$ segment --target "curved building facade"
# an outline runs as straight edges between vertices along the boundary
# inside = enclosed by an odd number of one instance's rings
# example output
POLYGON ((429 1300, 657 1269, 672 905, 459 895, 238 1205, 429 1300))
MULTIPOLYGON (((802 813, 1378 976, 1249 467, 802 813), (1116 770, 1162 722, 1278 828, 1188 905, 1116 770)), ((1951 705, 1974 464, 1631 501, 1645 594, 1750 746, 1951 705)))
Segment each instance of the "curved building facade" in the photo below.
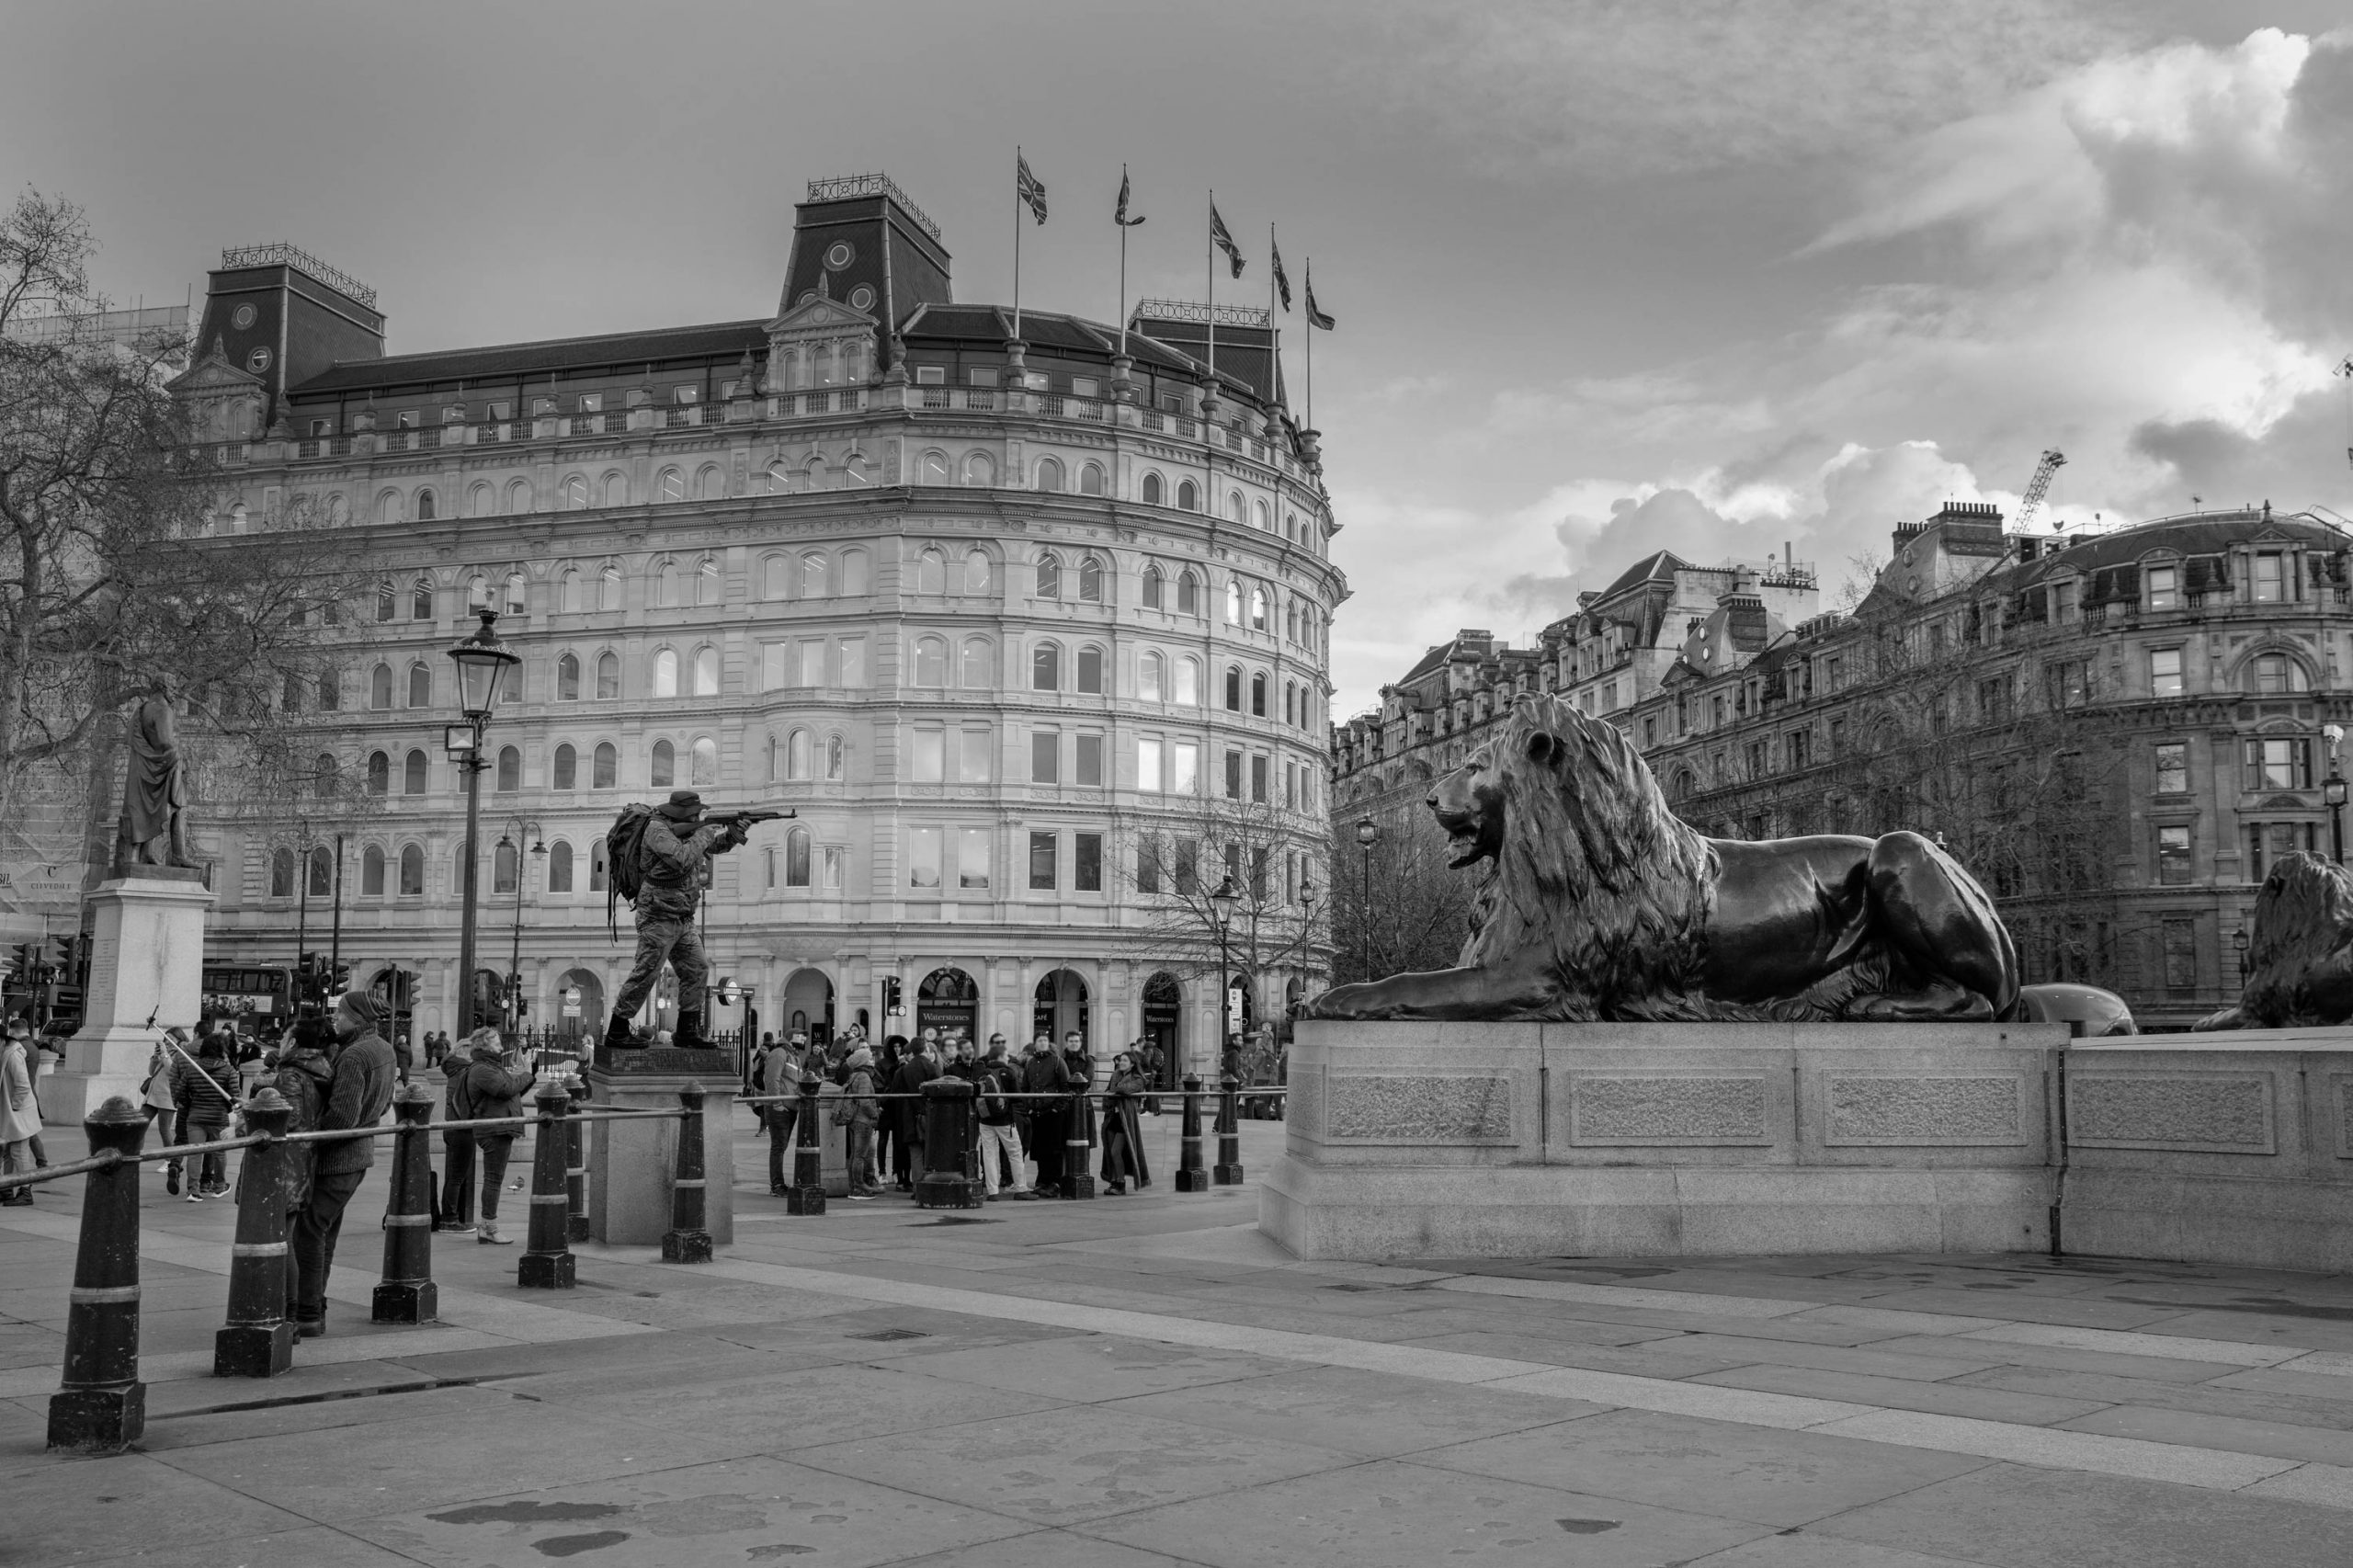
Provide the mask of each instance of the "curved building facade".
POLYGON ((212 964, 286 962, 340 918, 340 956, 360 981, 407 988, 414 1030, 455 1028, 465 780, 442 746, 457 710, 449 648, 486 606, 524 665, 484 744, 478 972, 519 972, 530 1024, 596 1029, 628 968, 629 944, 608 936, 602 836, 621 804, 690 787, 716 804, 784 804, 798 812, 719 861, 705 915, 713 970, 749 993, 713 1025, 1081 1030, 1097 1046, 1155 1032, 1176 1062, 1210 1061, 1217 1028, 1216 948, 1200 892, 1231 869, 1267 954, 1250 1006, 1266 1017, 1320 960, 1308 890, 1324 881, 1329 622, 1344 590, 1314 441, 1288 414, 1266 313, 1148 304, 1120 328, 1048 312, 954 303, 939 233, 886 178, 813 184, 776 316, 706 326, 394 358, 367 351, 374 301, 296 253, 233 253, 213 278, 199 338, 208 352, 181 385, 230 460, 219 526, 259 532, 296 519, 349 528, 369 583, 322 689, 290 694, 330 767, 366 797, 343 821, 293 800, 216 824, 212 964))

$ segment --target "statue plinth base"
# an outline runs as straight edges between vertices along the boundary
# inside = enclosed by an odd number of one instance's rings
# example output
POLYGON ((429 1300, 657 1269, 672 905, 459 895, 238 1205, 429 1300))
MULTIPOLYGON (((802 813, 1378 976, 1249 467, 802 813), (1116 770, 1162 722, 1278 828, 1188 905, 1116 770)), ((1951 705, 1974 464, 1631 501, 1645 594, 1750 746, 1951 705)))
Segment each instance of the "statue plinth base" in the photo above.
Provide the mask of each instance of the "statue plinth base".
MULTIPOLYGON (((586 1108, 679 1110, 679 1091, 691 1082, 704 1088, 705 1229, 718 1245, 733 1245, 734 1100, 740 1080, 730 1052, 651 1048, 606 1053, 601 1048, 586 1076, 592 1091, 586 1108)), ((586 1126, 589 1233, 593 1240, 608 1244, 659 1245, 673 1228, 672 1193, 679 1121, 675 1117, 590 1121, 586 1126)))
POLYGON ((137 1103, 160 1028, 170 1025, 192 1028, 201 1018, 205 915, 214 901, 197 871, 179 868, 141 867, 135 874, 105 881, 90 897, 95 925, 89 980, 82 1028, 67 1043, 63 1067, 40 1080, 42 1117, 51 1125, 76 1126, 109 1096, 122 1096, 137 1103))
POLYGON ((2069 1041, 2065 1024, 1351 1024, 1302 1023, 1290 1057, 1286 1149, 1260 1186, 1260 1228, 1302 1258, 1351 1259, 1541 1256, 1685 1256, 2045 1250, 2054 1194, 2052 1068, 2069 1041))

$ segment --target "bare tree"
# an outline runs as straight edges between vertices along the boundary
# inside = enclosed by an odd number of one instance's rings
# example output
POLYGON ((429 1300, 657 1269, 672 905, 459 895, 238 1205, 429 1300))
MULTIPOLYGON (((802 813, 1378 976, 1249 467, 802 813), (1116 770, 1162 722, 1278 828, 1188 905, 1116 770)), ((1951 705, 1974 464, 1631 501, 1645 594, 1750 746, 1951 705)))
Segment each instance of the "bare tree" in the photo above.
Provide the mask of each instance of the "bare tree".
POLYGON ((1334 984, 1378 979, 1395 973, 1448 968, 1456 963, 1466 937, 1478 879, 1470 872, 1450 868, 1450 843, 1427 812, 1415 808, 1388 813, 1375 822, 1378 835, 1369 851, 1358 841, 1354 819, 1337 824, 1330 917, 1334 984))
POLYGON ((1144 926, 1165 967, 1183 977, 1215 976, 1221 968, 1248 987, 1253 1018, 1270 1025, 1286 1016, 1289 999, 1269 993, 1268 982, 1284 974, 1302 977, 1323 968, 1323 907, 1330 902, 1326 876, 1327 846, 1321 834, 1302 827, 1299 814, 1265 802, 1211 799, 1200 801, 1184 818, 1135 832, 1126 860, 1144 926), (1233 892, 1221 938, 1220 890, 1233 892))

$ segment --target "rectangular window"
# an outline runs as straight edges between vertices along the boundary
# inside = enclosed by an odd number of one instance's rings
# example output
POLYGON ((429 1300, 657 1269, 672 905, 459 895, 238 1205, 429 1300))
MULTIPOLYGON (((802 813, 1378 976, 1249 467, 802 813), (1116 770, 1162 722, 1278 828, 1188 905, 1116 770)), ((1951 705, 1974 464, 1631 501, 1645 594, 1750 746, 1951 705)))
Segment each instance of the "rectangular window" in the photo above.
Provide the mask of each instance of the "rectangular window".
POLYGON ((1648 750, 1654 747, 1657 743, 1657 722, 1655 717, 1645 717, 1643 722, 1643 748, 1648 750))
POLYGON ((825 642, 809 638, 799 642, 799 676, 797 684, 804 687, 818 687, 825 685, 825 642))
POLYGON ((763 850, 763 858, 766 890, 773 892, 777 886, 777 854, 773 846, 763 850))
POLYGON ((2191 829, 2186 825, 2159 827, 2157 838, 2158 882, 2166 885, 2185 885, 2192 881, 2191 829))
POLYGON ((1242 754, 1238 751, 1229 749, 1224 754, 1223 781, 1225 798, 1234 800, 1242 799, 1242 754))
POLYGON ((2311 741, 2298 737, 2273 737, 2243 742, 2243 788, 2250 791, 2264 790, 2308 790, 2312 788, 2311 741))
POLYGON ((990 885, 990 830, 983 827, 966 827, 958 829, 958 887, 964 889, 986 890, 990 885))
POLYGON ((1172 792, 1183 795, 1198 795, 1200 791, 1200 756, 1198 742, 1179 741, 1174 746, 1174 776, 1172 792))
POLYGON ((825 889, 838 892, 844 885, 846 852, 842 846, 825 846, 822 855, 823 885, 825 889))
POLYGON ((1163 788, 1163 760, 1164 744, 1159 738, 1145 737, 1138 741, 1136 788, 1141 791, 1159 792, 1163 788))
POLYGON ((1176 842, 1174 889, 1178 894, 1190 895, 1197 892, 1199 885, 1199 848, 1198 840, 1181 839, 1176 842))
POLYGON ((1148 839, 1139 844, 1136 863, 1136 886, 1141 893, 1154 894, 1161 892, 1162 849, 1158 840, 1148 839))
POLYGON ((1846 750, 1847 733, 1847 721, 1842 718, 1833 718, 1829 724, 1830 751, 1833 756, 1843 756, 1846 750))
POLYGON ((1103 835, 1089 833, 1078 833, 1074 835, 1074 890, 1080 892, 1099 892, 1103 891, 1103 835))
POLYGON ((2044 671, 2047 705, 2058 709, 2080 706, 2087 701, 2091 693, 2090 667, 2086 661, 2070 660, 2046 665, 2044 671))
POLYGON ((2154 747, 2155 793, 2162 795, 2187 794, 2189 789, 2187 743, 2162 743, 2154 747))
POLYGON ((335 421, 330 419, 312 419, 309 423, 312 438, 324 438, 333 436, 335 428, 335 421))
POLYGON ((779 689, 790 684, 786 663, 790 644, 771 642, 760 645, 759 674, 760 690, 767 691, 779 689))
POLYGON ((1105 737, 1098 733, 1081 733, 1075 737, 1075 763, 1074 782, 1081 787, 1101 787, 1105 782, 1104 761, 1105 737))
POLYGON ((579 393, 577 411, 584 414, 601 412, 604 406, 604 394, 600 392, 579 393))
POLYGON ((2150 656, 2152 695, 2158 697, 2178 696, 2184 693, 2183 670, 2183 651, 2178 648, 2151 650, 2150 656))
POLYGON ((2150 566, 2144 571, 2149 608, 2151 611, 2169 611, 2178 608, 2178 568, 2173 565, 2150 566))
POLYGON ((1766 744, 1761 742, 1752 742, 1745 746, 1747 777, 1752 779, 1764 778, 1768 772, 1768 753, 1766 744))
POLYGON ((1299 770, 1296 763, 1285 762, 1285 790, 1284 803, 1287 809, 1296 810, 1300 807, 1299 790, 1299 770))
POLYGON ((1268 758, 1263 755, 1253 755, 1250 760, 1251 799, 1254 802, 1266 803, 1268 793, 1268 758))
POLYGON ((2197 984, 2195 924, 2192 918, 2168 918, 2162 921, 2162 953, 2164 983, 2168 990, 2194 990, 2197 984))
POLYGON ((1031 733, 1031 782, 1041 784, 1059 783, 1060 730, 1040 728, 1031 733))
POLYGON ((680 386, 674 389, 675 403, 681 405, 691 404, 699 402, 699 389, 688 386, 680 386))
POLYGON ((1029 887, 1034 891, 1053 891, 1057 886, 1057 868, 1056 863, 1057 835, 1051 832, 1032 832, 1029 836, 1029 887))
POLYGON ((923 365, 915 368, 915 380, 917 385, 943 385, 945 381, 945 367, 938 365, 923 365))
POLYGON ((944 732, 938 728, 920 727, 914 732, 912 781, 921 783, 939 783, 944 781, 944 732))
POLYGON ((998 371, 994 368, 972 368, 968 372, 970 385, 982 388, 993 388, 998 385, 998 371))
POLYGON ((1788 733, 1786 746, 1789 764, 1792 769, 1802 769, 1807 767, 1811 760, 1810 752, 1811 732, 1801 730, 1788 733))
POLYGON ((968 784, 981 784, 989 782, 992 771, 991 763, 993 749, 991 732, 984 728, 965 728, 961 732, 958 762, 958 782, 968 784))
POLYGON ((2280 602, 2284 597, 2284 557, 2278 551, 2265 551, 2256 553, 2254 561, 2253 582, 2253 597, 2256 602, 2280 602))
POLYGON ((1262 903, 1267 900, 1268 888, 1267 876, 1270 851, 1263 846, 1252 847, 1250 865, 1250 897, 1256 902, 1262 903))
POLYGON ((2301 849, 2311 851, 2315 847, 2316 829, 2313 824, 2274 823, 2250 824, 2248 828, 2249 851, 2246 881, 2252 882, 2261 882, 2268 869, 2276 864, 2281 856, 2301 849))
POLYGON ((1071 382, 1072 395, 1083 398, 1096 398, 1098 394, 1099 383, 1097 378, 1080 377, 1074 376, 1071 382))
POLYGON ((861 687, 866 685, 865 642, 863 638, 847 638, 838 642, 839 670, 837 685, 843 687, 861 687))
POLYGON ((926 827, 909 829, 909 887, 937 890, 940 885, 942 836, 942 829, 926 827))
POLYGON ((2051 591, 2050 618, 2054 623, 2072 623, 2076 618, 2078 585, 2073 580, 2054 585, 2051 591))

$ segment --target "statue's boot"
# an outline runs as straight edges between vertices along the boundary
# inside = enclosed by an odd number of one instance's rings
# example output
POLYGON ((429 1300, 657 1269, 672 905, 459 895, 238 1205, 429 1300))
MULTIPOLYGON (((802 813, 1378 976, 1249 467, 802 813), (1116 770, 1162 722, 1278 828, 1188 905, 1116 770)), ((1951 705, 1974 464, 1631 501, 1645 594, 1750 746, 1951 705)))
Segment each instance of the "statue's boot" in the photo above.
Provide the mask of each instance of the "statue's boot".
POLYGON ((626 1015, 617 1012, 610 1018, 604 1041, 607 1050, 622 1050, 635 1048, 638 1042, 633 1039, 630 1020, 626 1015))
POLYGON ((707 1050, 715 1049, 714 1043, 703 1034, 704 1014, 700 1011, 681 1010, 675 1036, 675 1044, 681 1049, 707 1050))

